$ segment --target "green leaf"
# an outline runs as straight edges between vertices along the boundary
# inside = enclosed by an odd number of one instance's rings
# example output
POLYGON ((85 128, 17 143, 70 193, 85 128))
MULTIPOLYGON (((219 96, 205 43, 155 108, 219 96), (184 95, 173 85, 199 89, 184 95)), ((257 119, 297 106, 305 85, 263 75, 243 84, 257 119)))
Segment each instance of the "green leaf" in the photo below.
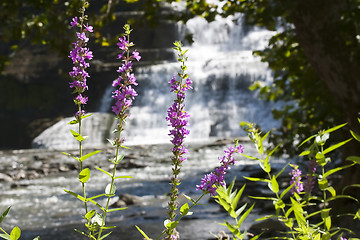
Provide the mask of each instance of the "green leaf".
POLYGON ((78 133, 70 129, 71 132, 75 139, 80 142, 84 141, 86 138, 85 138, 78 133))
POLYGON ((333 201, 331 200, 342 199, 351 199, 357 202, 359 201, 355 198, 351 196, 347 195, 335 195, 337 196, 333 196, 328 198, 328 202, 333 201))
POLYGON ((125 207, 121 208, 112 208, 107 210, 108 213, 117 211, 121 211, 126 209, 129 207, 125 207))
POLYGON ((246 185, 244 184, 240 190, 239 192, 238 190, 238 192, 234 198, 234 200, 233 198, 231 202, 231 206, 234 210, 236 208, 239 200, 244 190, 246 185))
POLYGON ((300 147, 307 142, 313 138, 317 136, 316 135, 312 135, 314 136, 311 136, 306 139, 302 142, 301 143, 298 147, 300 147))
POLYGON ((329 186, 326 190, 330 192, 330 193, 333 197, 336 196, 336 192, 334 188, 330 186, 330 188, 329 186))
POLYGON ((103 208, 99 203, 98 203, 95 201, 91 199, 88 199, 86 200, 92 203, 98 207, 104 212, 105 212, 104 206, 103 208))
POLYGON ((310 154, 310 151, 308 150, 304 151, 303 152, 298 155, 300 156, 305 156, 310 154))
POLYGON ((79 161, 81 160, 77 157, 76 157, 69 153, 63 152, 62 151, 63 154, 73 158, 77 160, 78 161, 79 161))
POLYGON ((80 158, 79 161, 81 162, 85 160, 98 153, 102 151, 101 150, 97 150, 97 151, 92 152, 85 155, 80 158))
POLYGON ((269 173, 271 171, 271 167, 268 160, 268 156, 264 161, 260 161, 260 165, 263 170, 267 173, 269 173))
POLYGON ((245 177, 244 175, 244 178, 251 181, 255 181, 266 182, 268 183, 272 181, 268 179, 259 178, 251 177, 245 177))
POLYGON ((105 170, 101 168, 97 167, 95 167, 96 169, 106 174, 112 178, 113 177, 112 174, 111 174, 105 170))
POLYGON ((255 222, 269 219, 275 216, 273 215, 268 215, 263 217, 262 217, 255 220, 254 219, 255 222))
POLYGON ((355 163, 360 164, 360 157, 358 156, 350 156, 346 158, 347 159, 345 160, 352 161, 355 163))
POLYGON ((255 160, 259 160, 259 158, 253 157, 242 153, 241 155, 249 159, 255 160))
POLYGON ((78 194, 75 193, 71 191, 64 189, 64 191, 71 195, 75 196, 75 197, 84 202, 88 202, 86 201, 88 200, 78 194))
POLYGON ((342 146, 348 142, 352 140, 352 138, 349 139, 339 143, 335 144, 328 148, 323 151, 323 154, 326 154, 342 146))
POLYGON ((166 219, 164 222, 164 226, 168 229, 173 229, 177 227, 175 226, 177 226, 179 222, 177 221, 171 221, 170 219, 166 219))
POLYGON ((287 192, 289 192, 296 183, 295 181, 294 183, 289 186, 281 193, 280 198, 281 200, 287 192))
POLYGON ((243 206, 241 206, 237 211, 236 209, 235 215, 236 213, 236 217, 234 218, 238 218, 245 208, 246 208, 247 204, 246 202, 243 206))
POLYGON ((114 195, 116 190, 116 186, 113 184, 109 183, 106 187, 105 190, 105 194, 108 196, 112 196, 114 195))
POLYGON ((350 131, 351 134, 355 139, 356 140, 359 142, 360 142, 360 135, 357 134, 351 130, 350 131))
POLYGON ((10 240, 10 235, 4 234, 0 234, 0 237, 7 240, 10 240))
POLYGON ((262 200, 266 200, 277 201, 277 198, 271 197, 263 197, 253 196, 249 196, 250 198, 262 200))
POLYGON ((82 170, 79 174, 79 178, 80 182, 85 183, 89 180, 90 176, 90 169, 88 168, 86 168, 82 170))
POLYGON ((183 194, 183 196, 194 204, 195 204, 196 201, 190 197, 185 194, 183 194))
POLYGON ((255 205, 254 203, 240 218, 237 224, 237 226, 239 229, 242 223, 250 213, 254 207, 255 205))
POLYGON ((142 231, 139 227, 135 225, 135 226, 140 233, 141 233, 143 237, 145 237, 146 240, 150 240, 150 236, 149 238, 145 233, 145 232, 142 231))
POLYGON ((326 178, 327 177, 334 173, 347 168, 353 166, 355 163, 352 164, 343 166, 332 169, 326 172, 326 173, 322 176, 326 178))
POLYGON ((271 180, 271 182, 272 190, 275 194, 279 192, 279 186, 275 176, 273 176, 271 180))
POLYGON ((130 178, 134 178, 131 176, 118 176, 114 178, 115 180, 118 179, 130 178))
POLYGON ((284 171, 288 166, 289 164, 288 163, 276 174, 276 178, 278 178, 284 171))
POLYGON ((89 198, 86 199, 88 200, 92 200, 106 195, 104 194, 100 194, 89 198))
POLYGON ((328 182, 326 178, 319 178, 318 181, 318 183, 320 190, 324 191, 325 190, 328 188, 328 182))
POLYGON ((16 226, 16 227, 13 228, 10 234, 10 240, 16 240, 20 238, 21 232, 20 228, 16 226))
POLYGON ((222 198, 218 198, 218 202, 226 211, 230 213, 231 206, 222 198))
POLYGON ((9 207, 4 211, 0 217, 0 224, 3 220, 7 215, 11 207, 12 206, 9 207))
MULTIPOLYGON (((107 233, 100 237, 99 240, 105 239, 107 237, 113 232, 111 231, 107 233)), ((103 227, 102 227, 103 229, 105 228, 103 227)))
POLYGON ((115 158, 112 160, 110 161, 115 164, 119 164, 124 158, 124 156, 125 155, 122 154, 118 155, 116 159, 115 158))
POLYGON ((283 209, 285 207, 285 203, 280 199, 279 200, 275 202, 275 208, 278 209, 283 209))
POLYGON ((346 123, 342 124, 341 124, 329 129, 324 131, 324 133, 329 133, 339 129, 345 126, 346 125, 348 124, 346 123))
POLYGON ((181 206, 180 211, 181 215, 185 216, 186 215, 188 214, 189 210, 188 202, 187 204, 186 202, 185 204, 181 206))
POLYGON ((85 214, 85 219, 88 220, 89 220, 95 215, 96 211, 94 210, 93 210, 89 211, 89 212, 85 214))

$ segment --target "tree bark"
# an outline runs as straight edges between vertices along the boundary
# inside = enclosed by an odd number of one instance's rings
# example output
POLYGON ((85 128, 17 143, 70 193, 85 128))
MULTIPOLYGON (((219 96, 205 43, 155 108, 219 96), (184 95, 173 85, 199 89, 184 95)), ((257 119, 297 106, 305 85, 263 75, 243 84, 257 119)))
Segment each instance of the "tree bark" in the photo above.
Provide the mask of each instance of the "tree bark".
MULTIPOLYGON (((330 90, 342 108, 344 116, 344 121, 347 121, 351 129, 358 133, 360 132, 360 125, 357 119, 359 117, 360 105, 360 60, 354 57, 351 50, 347 45, 341 30, 341 18, 347 6, 345 0, 296 0, 290 12, 298 39, 308 59, 320 78, 330 90)), ((360 155, 360 144, 354 141, 352 142, 351 147, 347 147, 348 155, 360 155)), ((356 37, 354 32, 354 38, 356 37)))
MULTIPOLYGON (((360 61, 354 55, 346 44, 344 37, 341 30, 341 17, 347 6, 345 0, 293 0, 290 15, 292 19, 299 42, 303 49, 309 61, 321 80, 325 83, 341 107, 344 115, 344 122, 348 122, 348 127, 358 134, 360 133, 360 125, 358 121, 360 106, 360 61)), ((342 172, 343 177, 341 181, 335 183, 338 193, 344 186, 352 184, 360 183, 360 165, 356 165, 355 167, 349 168, 342 172)), ((360 156, 360 143, 354 140, 343 146, 342 153, 343 160, 348 156, 360 156)), ((343 140, 350 138, 350 134, 346 133, 343 140)), ((349 206, 350 203, 341 202, 342 206, 349 206)), ((350 194, 352 195, 360 199, 360 194, 350 194)), ((344 208, 333 208, 339 210, 344 208)), ((349 222, 354 222, 351 218, 349 222)), ((354 193, 359 191, 355 189, 354 193)), ((347 194, 353 193, 348 191, 347 194)))

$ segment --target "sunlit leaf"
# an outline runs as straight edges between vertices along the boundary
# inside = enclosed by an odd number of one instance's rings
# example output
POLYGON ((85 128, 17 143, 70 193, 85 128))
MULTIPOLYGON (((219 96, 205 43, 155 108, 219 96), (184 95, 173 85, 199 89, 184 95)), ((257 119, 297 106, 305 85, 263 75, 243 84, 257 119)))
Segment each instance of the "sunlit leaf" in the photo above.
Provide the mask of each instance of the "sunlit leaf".
POLYGON ((16 240, 20 238, 21 232, 20 228, 16 226, 16 227, 13 228, 10 234, 10 240, 16 240))
POLYGON ((90 169, 88 168, 86 168, 82 170, 79 174, 79 178, 80 182, 85 183, 89 180, 90 176, 90 169))
POLYGON ((94 151, 83 156, 78 160, 81 162, 87 159, 96 154, 101 152, 101 150, 97 150, 99 151, 94 151))
POLYGON ((180 211, 181 215, 185 216, 189 212, 189 208, 188 203, 185 203, 185 204, 181 206, 180 211))
POLYGON ((146 240, 150 240, 150 236, 149 238, 145 233, 145 232, 142 231, 139 227, 135 225, 135 226, 140 233, 141 233, 143 237, 145 237, 146 240))
POLYGON ((96 211, 94 210, 93 210, 89 211, 89 212, 85 214, 85 219, 89 220, 95 215, 96 211))
POLYGON ((337 130, 345 126, 346 125, 348 124, 346 123, 342 124, 336 126, 324 131, 324 133, 329 133, 337 130))
POLYGON ((323 154, 326 154, 342 146, 348 142, 352 140, 353 139, 349 139, 344 141, 333 145, 323 151, 323 154))
POLYGON ((260 181, 263 182, 267 182, 268 183, 272 181, 268 179, 259 178, 251 177, 246 177, 244 176, 245 179, 252 181, 258 181, 256 182, 260 181))
POLYGON ((97 167, 95 167, 96 169, 106 174, 112 178, 113 177, 112 174, 111 174, 105 170, 101 168, 97 167))
POLYGON ((78 133, 75 131, 70 129, 71 132, 75 139, 80 142, 84 141, 86 138, 82 136, 78 133))

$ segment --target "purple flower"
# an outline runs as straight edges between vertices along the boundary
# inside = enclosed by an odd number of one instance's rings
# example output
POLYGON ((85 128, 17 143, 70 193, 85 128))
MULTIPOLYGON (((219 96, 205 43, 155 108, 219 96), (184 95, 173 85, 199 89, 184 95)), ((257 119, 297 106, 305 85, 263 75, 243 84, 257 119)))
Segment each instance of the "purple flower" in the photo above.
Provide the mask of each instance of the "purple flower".
MULTIPOLYGON (((124 61, 117 71, 121 75, 117 79, 113 81, 112 86, 119 88, 113 92, 112 98, 116 101, 114 106, 112 107, 112 111, 121 118, 125 119, 128 115, 127 116, 126 110, 131 107, 133 100, 137 96, 137 92, 132 88, 132 85, 137 86, 136 78, 132 71, 133 71, 132 66, 132 60, 135 59, 135 56, 129 56, 129 49, 130 45, 126 39, 130 36, 129 35, 130 31, 126 32, 127 36, 120 37, 118 44, 117 42, 118 47, 122 50, 122 53, 118 55, 118 59, 122 59, 124 61)), ((136 56, 139 60, 141 58, 138 52, 136 56)))
POLYGON ((77 95, 74 99, 75 105, 85 105, 89 99, 81 94, 88 89, 87 83, 87 79, 89 76, 88 72, 85 70, 91 65, 85 61, 93 59, 93 53, 86 47, 86 43, 87 43, 89 39, 86 35, 85 31, 93 31, 93 28, 87 24, 83 24, 82 19, 80 19, 82 23, 78 23, 78 18, 74 17, 70 23, 72 27, 76 26, 81 27, 82 24, 86 27, 80 32, 76 33, 77 37, 77 41, 73 43, 74 48, 70 51, 69 56, 73 63, 72 71, 68 72, 73 81, 69 83, 70 88, 74 88, 74 93, 77 93, 77 95))
POLYGON ((81 32, 83 33, 76 33, 78 38, 79 39, 84 41, 85 43, 88 42, 89 38, 88 39, 85 33, 86 32, 81 32))
POLYGON ((88 99, 88 97, 83 97, 80 93, 74 100, 74 101, 85 105, 87 103, 88 99))
POLYGON ((215 169, 215 171, 208 174, 203 177, 201 181, 201 184, 196 186, 196 190, 198 191, 200 190, 213 196, 217 195, 216 194, 217 186, 221 185, 225 187, 225 176, 227 172, 226 171, 230 169, 231 166, 235 164, 235 160, 234 155, 235 153, 239 153, 239 154, 243 152, 244 148, 242 145, 237 146, 236 144, 235 146, 231 146, 228 150, 224 150, 225 155, 223 157, 219 157, 220 163, 221 165, 215 169))
POLYGON ((72 22, 70 22, 71 27, 73 27, 77 25, 78 25, 78 21, 77 23, 78 19, 79 18, 75 17, 73 19, 72 17, 72 22))
POLYGON ((288 174, 292 176, 290 183, 291 184, 295 183, 291 190, 291 191, 293 195, 296 191, 298 194, 300 193, 304 190, 303 183, 301 181, 301 175, 302 173, 300 169, 298 169, 298 166, 294 166, 296 167, 288 174))
POLYGON ((141 55, 140 57, 139 52, 137 52, 136 48, 133 52, 133 56, 138 62, 141 58, 141 55))
POLYGON ((88 22, 86 25, 82 25, 84 26, 86 31, 91 32, 93 32, 93 27, 88 25, 88 22))
POLYGON ((121 38, 120 36, 119 41, 117 44, 121 50, 126 51, 128 50, 129 43, 127 42, 129 41, 127 41, 125 36, 124 36, 121 38))

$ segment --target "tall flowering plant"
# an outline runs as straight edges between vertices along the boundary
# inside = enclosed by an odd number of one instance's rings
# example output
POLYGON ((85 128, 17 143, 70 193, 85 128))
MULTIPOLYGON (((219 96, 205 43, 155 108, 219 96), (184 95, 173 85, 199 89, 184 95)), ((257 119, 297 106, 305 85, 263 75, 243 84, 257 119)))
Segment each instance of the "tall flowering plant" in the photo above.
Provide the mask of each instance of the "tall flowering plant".
MULTIPOLYGON (((137 50, 131 51, 131 49, 134 45, 130 40, 130 35, 131 31, 130 27, 127 23, 124 27, 125 32, 123 36, 119 38, 119 42, 117 44, 119 48, 122 52, 118 55, 118 59, 122 60, 122 64, 117 71, 119 73, 119 77, 113 81, 112 86, 119 88, 113 92, 112 98, 116 101, 111 110, 114 112, 118 121, 116 130, 114 132, 118 136, 113 140, 107 139, 116 149, 114 158, 109 160, 113 165, 112 171, 109 172, 101 168, 96 168, 110 177, 110 182, 105 189, 105 195, 107 198, 105 207, 102 209, 104 213, 99 222, 100 229, 97 238, 98 240, 103 238, 102 233, 104 229, 108 229, 110 228, 105 226, 106 215, 111 212, 125 209, 126 208, 109 209, 111 199, 115 194, 116 189, 115 184, 115 179, 128 178, 132 178, 129 176, 116 176, 116 170, 118 165, 124 157, 124 155, 120 153, 120 148, 128 148, 122 145, 125 141, 125 138, 122 138, 121 134, 124 129, 125 120, 129 115, 129 109, 132 105, 132 103, 137 94, 133 87, 138 84, 134 75, 132 65, 133 60, 139 61, 142 58, 137 50)), ((106 236, 112 232, 110 232, 103 236, 106 236)))
MULTIPOLYGON (((73 48, 70 52, 69 57, 73 63, 72 71, 68 72, 71 78, 70 87, 75 95, 74 102, 77 107, 77 111, 75 114, 75 119, 68 124, 74 125, 78 124, 78 131, 70 130, 72 134, 79 144, 79 150, 78 157, 68 153, 63 153, 79 161, 80 167, 79 180, 82 187, 82 193, 78 194, 68 190, 64 190, 68 193, 75 196, 84 203, 85 216, 88 216, 89 212, 86 188, 86 184, 90 177, 90 168, 84 168, 83 161, 100 152, 101 151, 96 151, 83 155, 83 141, 87 139, 82 134, 82 120, 92 115, 90 114, 87 115, 83 107, 87 103, 88 99, 84 94, 87 89, 88 91, 87 80, 90 77, 86 69, 91 65, 87 62, 93 58, 93 54, 87 46, 89 39, 90 38, 86 35, 93 32, 93 27, 86 23, 87 19, 87 15, 85 15, 85 10, 88 5, 88 2, 82 0, 83 4, 81 10, 80 9, 81 16, 73 18, 70 24, 72 28, 76 27, 80 30, 76 32, 77 40, 73 44, 73 48)), ((86 234, 90 237, 90 233, 92 230, 90 226, 90 218, 85 217, 87 226, 89 231, 86 234)))
POLYGON ((142 58, 135 49, 130 55, 130 49, 134 44, 129 41, 131 29, 129 25, 124 25, 125 35, 119 39, 118 47, 123 51, 117 57, 123 61, 122 66, 116 71, 121 75, 113 82, 113 86, 119 88, 112 93, 115 100, 115 104, 112 109, 119 121, 115 132, 119 135, 113 140, 109 140, 116 148, 115 157, 109 160, 113 165, 113 169, 109 172, 97 166, 96 169, 106 174, 111 178, 110 183, 105 188, 105 192, 96 196, 88 197, 85 188, 85 183, 90 179, 90 168, 83 168, 83 161, 96 154, 101 151, 96 151, 83 155, 83 150, 82 143, 86 138, 82 136, 81 129, 82 119, 88 117, 82 108, 87 102, 87 97, 83 96, 84 91, 88 89, 86 81, 89 76, 85 69, 89 67, 87 60, 91 60, 93 57, 92 53, 86 46, 89 39, 86 34, 93 31, 93 27, 83 22, 88 18, 84 14, 86 3, 85 1, 82 10, 82 16, 79 18, 75 17, 72 19, 71 26, 80 28, 80 32, 76 33, 77 39, 69 56, 72 60, 74 65, 72 71, 69 73, 72 78, 70 85, 76 95, 74 102, 79 107, 74 119, 70 124, 78 124, 79 128, 78 132, 71 130, 72 134, 79 143, 79 156, 75 156, 65 153, 80 162, 80 168, 79 179, 82 185, 82 194, 78 194, 69 190, 64 190, 68 193, 76 197, 84 203, 85 212, 84 217, 86 221, 85 225, 88 230, 86 233, 82 231, 77 231, 91 239, 103 239, 112 233, 110 232, 103 235, 104 230, 114 228, 106 226, 106 217, 108 213, 125 209, 121 208, 110 209, 110 200, 115 194, 116 189, 115 184, 115 179, 128 178, 131 176, 116 176, 116 170, 117 166, 124 157, 120 152, 120 147, 125 147, 122 145, 126 139, 120 137, 124 128, 125 120, 128 115, 128 111, 137 93, 132 87, 137 85, 136 79, 132 71, 132 62, 134 59, 138 61, 142 58), (107 199, 104 207, 96 200, 104 196, 107 199), (94 209, 90 210, 88 206, 89 202, 100 209, 100 212, 94 209))
MULTIPOLYGON (((189 152, 184 145, 184 140, 190 132, 186 127, 190 124, 188 122, 190 115, 186 112, 184 103, 185 99, 185 92, 193 87, 191 87, 192 82, 189 77, 185 72, 187 68, 185 64, 187 57, 185 57, 186 50, 182 50, 182 46, 181 42, 175 42, 174 45, 175 45, 174 49, 178 52, 178 60, 181 64, 181 70, 178 74, 180 79, 176 80, 175 75, 169 82, 172 92, 176 93, 176 98, 171 106, 168 110, 166 119, 171 127, 169 135, 172 137, 171 142, 173 145, 172 152, 173 154, 171 158, 173 175, 170 177, 171 185, 171 191, 170 200, 168 203, 169 210, 168 214, 169 218, 169 222, 174 222, 177 215, 176 210, 179 206, 177 201, 179 192, 178 187, 180 184, 179 176, 182 163, 188 158, 184 155, 189 152)), ((166 230, 167 239, 176 239, 177 234, 175 228, 170 228, 166 230)))

